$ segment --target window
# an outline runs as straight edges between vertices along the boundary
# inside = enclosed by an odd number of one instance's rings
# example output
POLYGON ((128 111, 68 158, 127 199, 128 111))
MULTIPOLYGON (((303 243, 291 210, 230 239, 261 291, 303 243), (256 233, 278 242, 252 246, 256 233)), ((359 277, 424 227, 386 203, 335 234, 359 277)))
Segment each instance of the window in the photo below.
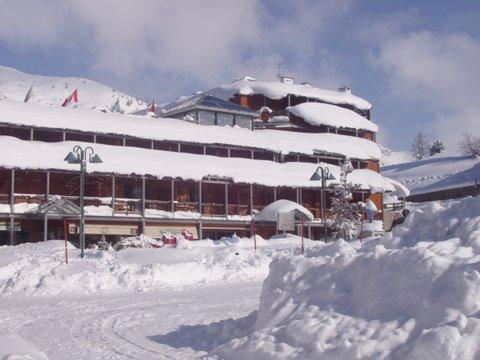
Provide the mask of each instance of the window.
POLYGON ((233 126, 233 115, 225 113, 217 113, 217 125, 222 126, 233 126))
POLYGON ((215 114, 212 112, 200 110, 198 112, 198 123, 202 125, 215 125, 215 114))
POLYGON ((235 118, 235 125, 236 125, 240 127, 251 129, 252 117, 243 115, 236 115, 235 118))

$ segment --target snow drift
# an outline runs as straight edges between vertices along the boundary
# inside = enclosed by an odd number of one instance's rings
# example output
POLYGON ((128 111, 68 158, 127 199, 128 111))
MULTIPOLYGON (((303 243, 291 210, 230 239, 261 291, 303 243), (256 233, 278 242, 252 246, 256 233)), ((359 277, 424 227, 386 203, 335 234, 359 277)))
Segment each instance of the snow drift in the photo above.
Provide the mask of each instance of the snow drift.
POLYGON ((2 332, 0 335, 0 359, 5 360, 48 360, 47 356, 33 345, 28 342, 16 334, 6 332, 2 332))
POLYGON ((255 252, 253 248, 253 239, 233 237, 219 241, 206 240, 193 242, 180 239, 177 248, 145 249, 132 248, 118 251, 86 250, 86 258, 79 259, 79 250, 69 244, 69 266, 64 263, 64 242, 59 240, 51 240, 47 242, 0 247, 0 296, 12 295, 17 296, 35 295, 48 296, 71 294, 81 294, 148 291, 166 287, 171 288, 182 287, 191 285, 262 280, 268 275, 268 266, 275 254, 284 252, 292 254, 299 251, 300 241, 295 235, 282 239, 264 240, 257 236, 257 242, 260 248, 255 252))
POLYGON ((236 338, 216 348, 215 353, 223 358, 234 359, 254 358, 259 359, 315 359, 475 359, 480 357, 480 240, 480 202, 478 198, 467 198, 460 201, 434 202, 419 207, 403 225, 390 234, 362 245, 357 242, 348 243, 342 240, 323 246, 307 249, 305 256, 281 257, 271 262, 269 275, 264 283, 258 310, 223 329, 221 333, 233 334, 236 338))

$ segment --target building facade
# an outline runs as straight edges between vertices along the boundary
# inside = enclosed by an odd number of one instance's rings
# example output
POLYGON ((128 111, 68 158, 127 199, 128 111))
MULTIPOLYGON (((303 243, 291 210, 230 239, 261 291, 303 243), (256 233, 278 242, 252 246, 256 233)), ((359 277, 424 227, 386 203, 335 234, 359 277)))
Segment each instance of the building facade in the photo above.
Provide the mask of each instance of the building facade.
MULTIPOLYGON (((0 161, 0 244, 17 244, 21 242, 65 238, 75 242, 78 236, 80 182, 78 168, 62 160, 74 145, 92 146, 105 162, 100 165, 88 165, 85 186, 86 241, 92 243, 104 235, 111 243, 122 237, 143 233, 157 239, 167 232, 177 234, 187 229, 195 238, 217 238, 233 234, 250 235, 252 226, 252 215, 277 199, 287 199, 303 205, 313 213, 316 219, 305 229, 313 239, 319 239, 324 224, 321 220, 324 214, 329 218, 333 180, 324 192, 318 183, 308 179, 318 166, 328 166, 332 174, 339 174, 339 164, 348 155, 356 168, 351 179, 361 185, 361 190, 353 196, 356 202, 371 199, 382 209, 382 192, 392 190, 391 186, 378 172, 379 151, 372 128, 352 125, 335 126, 335 119, 325 124, 313 124, 292 113, 292 107, 307 102, 321 102, 318 97, 298 96, 298 85, 281 83, 283 87, 293 86, 292 93, 275 100, 260 92, 245 95, 233 88, 228 89, 231 108, 219 102, 226 111, 217 109, 211 112, 230 114, 233 122, 202 123, 200 116, 193 122, 179 109, 171 106, 169 111, 177 111, 178 119, 164 118, 149 118, 48 107, 30 104, 0 102, 0 145, 5 150, 0 161), (275 122, 275 116, 287 116, 292 127, 255 128, 248 116, 260 117, 262 107, 269 107, 271 115, 261 123, 275 122), (322 197, 327 207, 322 208, 322 197)), ((370 107, 348 93, 343 104, 328 103, 362 117, 370 123, 370 107)), ((265 238, 276 232, 275 226, 267 226, 257 229, 265 238)), ((227 89, 221 87, 211 91, 214 96, 227 89)), ((197 113, 209 109, 187 108, 197 113)))

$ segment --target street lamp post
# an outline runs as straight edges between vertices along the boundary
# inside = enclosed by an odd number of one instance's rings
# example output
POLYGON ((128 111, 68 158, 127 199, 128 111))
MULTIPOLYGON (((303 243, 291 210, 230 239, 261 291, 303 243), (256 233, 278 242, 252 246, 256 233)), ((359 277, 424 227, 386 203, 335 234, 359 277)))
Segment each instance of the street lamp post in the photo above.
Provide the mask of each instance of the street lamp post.
POLYGON ((325 190, 326 184, 326 180, 334 180, 335 178, 330 172, 328 167, 319 166, 313 174, 309 180, 316 181, 321 180, 322 194, 321 205, 322 203, 322 217, 324 228, 324 240, 327 244, 327 233, 326 212, 325 214, 326 206, 326 201, 325 203, 326 194, 325 190))
POLYGON ((84 224, 85 226, 84 213, 84 196, 85 178, 86 166, 87 162, 92 163, 98 164, 103 162, 99 156, 95 152, 92 147, 86 147, 84 150, 80 145, 76 145, 70 153, 63 160, 71 164, 80 164, 80 203, 81 215, 79 227, 80 247, 81 251, 80 258, 84 257, 85 241, 84 224))

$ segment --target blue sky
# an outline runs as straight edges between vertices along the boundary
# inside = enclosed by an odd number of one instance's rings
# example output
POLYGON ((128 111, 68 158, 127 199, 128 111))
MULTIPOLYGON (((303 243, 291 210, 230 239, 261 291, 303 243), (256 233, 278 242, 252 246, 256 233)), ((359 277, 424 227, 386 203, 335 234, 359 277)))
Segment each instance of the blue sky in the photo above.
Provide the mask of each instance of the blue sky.
POLYGON ((395 149, 407 149, 416 132, 425 131, 433 141, 437 138, 445 142, 449 151, 455 154, 457 142, 463 131, 480 134, 480 93, 478 89, 480 82, 480 1, 355 1, 351 0, 299 1, 271 0, 215 1, 105 0, 18 0, 14 1, 0 0, 0 8, 9 10, 0 12, 0 63, 30 73, 63 76, 81 76, 101 81, 132 95, 164 102, 221 83, 229 82, 238 76, 251 75, 260 79, 273 79, 279 63, 299 81, 307 81, 320 87, 333 88, 343 85, 351 86, 355 94, 365 98, 374 104, 373 118, 381 127, 380 142, 395 149))

